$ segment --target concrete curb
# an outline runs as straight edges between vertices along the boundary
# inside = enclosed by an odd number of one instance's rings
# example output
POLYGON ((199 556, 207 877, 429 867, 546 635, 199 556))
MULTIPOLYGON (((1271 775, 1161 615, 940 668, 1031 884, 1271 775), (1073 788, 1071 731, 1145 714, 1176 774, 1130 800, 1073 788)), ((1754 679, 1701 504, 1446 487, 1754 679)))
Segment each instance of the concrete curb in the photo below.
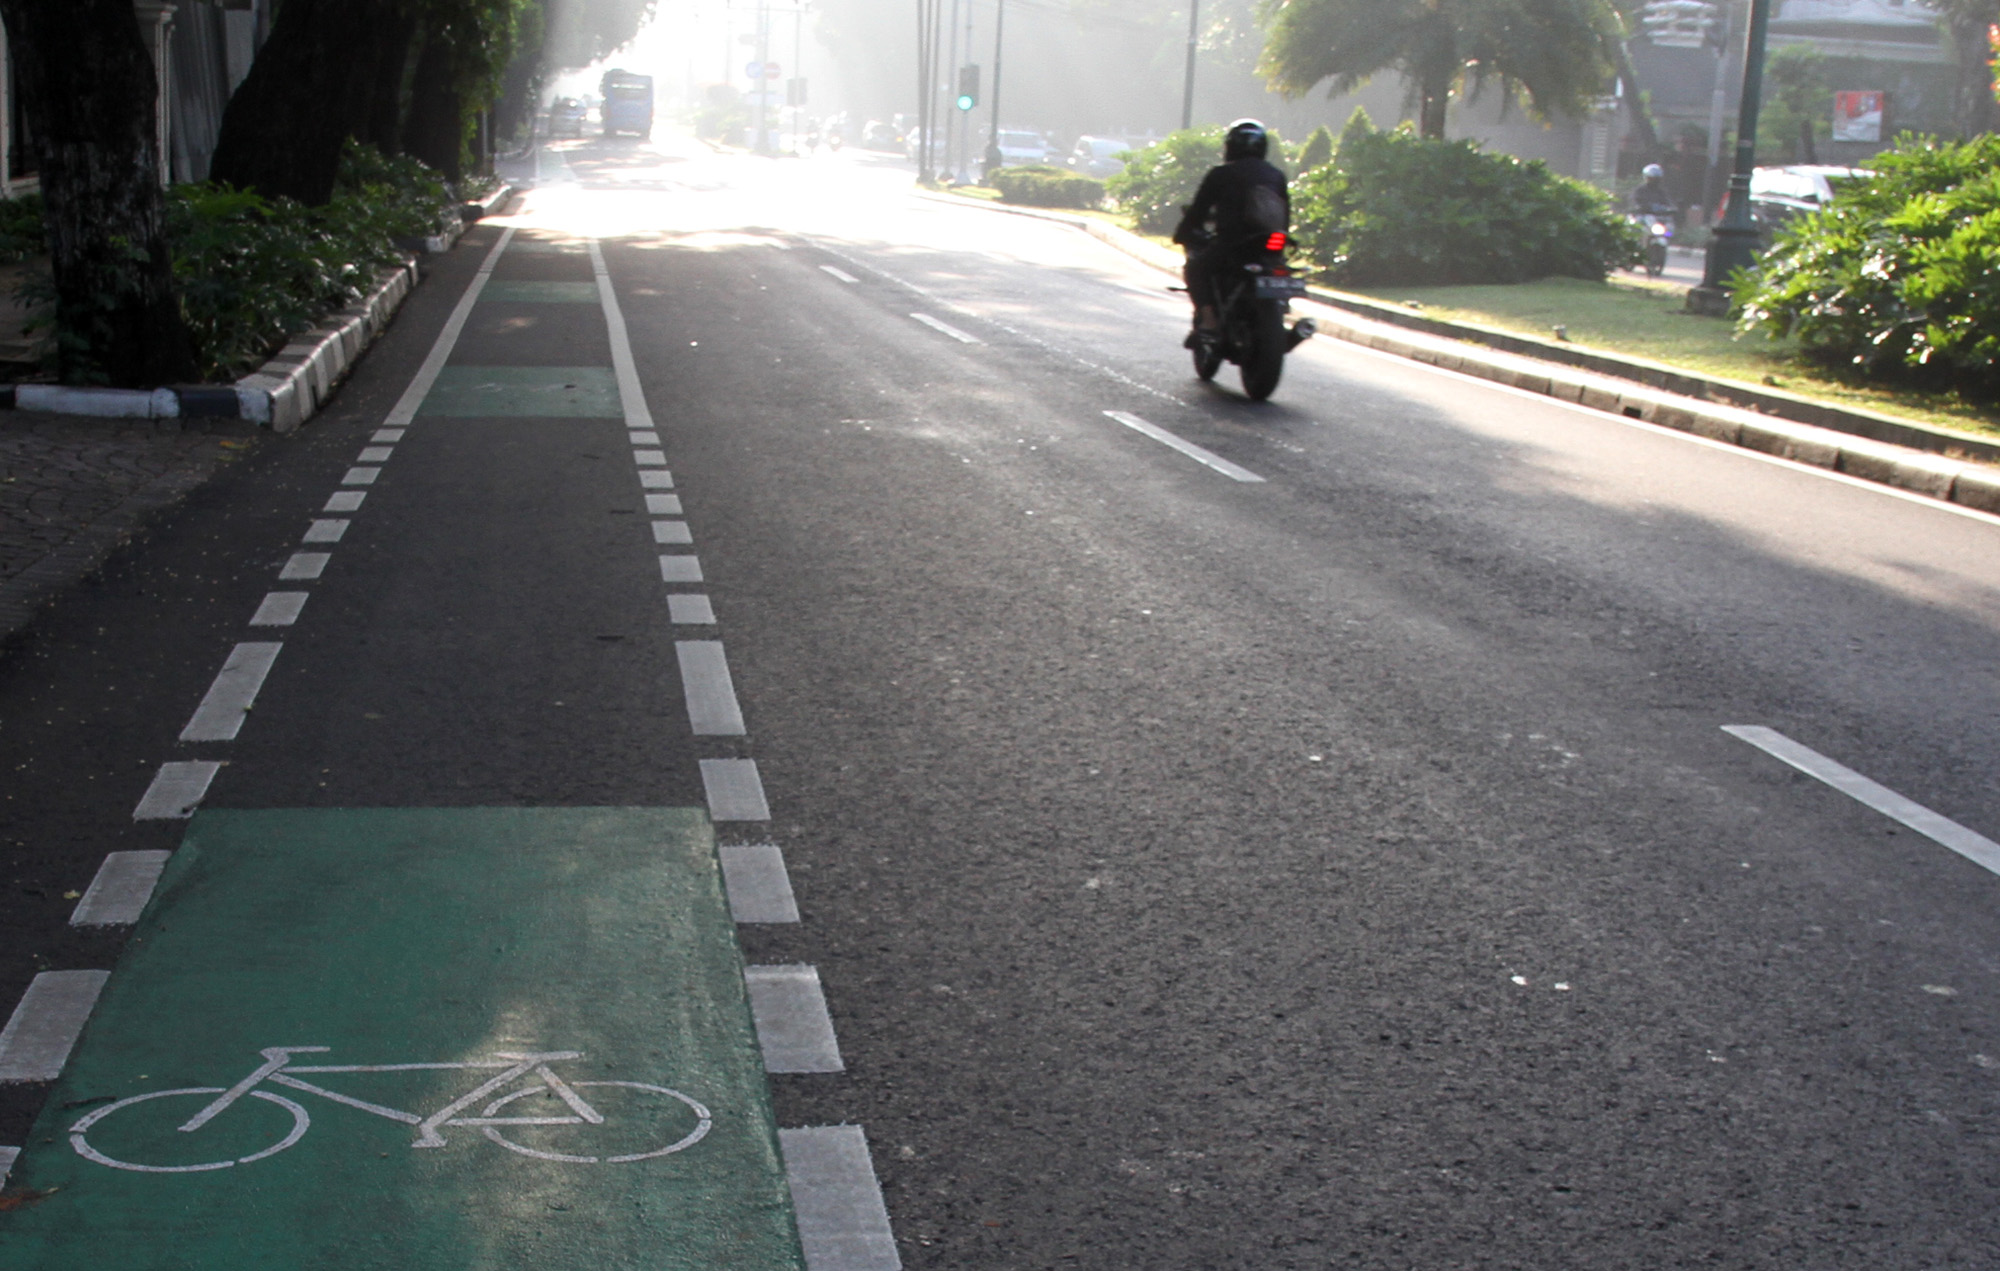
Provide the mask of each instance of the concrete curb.
MULTIPOLYGON (((1383 352, 1595 409, 1834 471, 2000 516, 2000 469, 1938 453, 1947 449, 2000 462, 1999 442, 1723 381, 1709 380, 1656 364, 1557 346, 1530 337, 1408 315, 1375 301, 1311 287, 1311 299, 1350 314, 1320 322, 1320 332, 1383 352), (1781 418, 1770 406, 1796 403, 1819 416, 1812 422, 1781 418), (1741 389, 1746 404, 1706 399, 1689 388, 1712 397, 1741 389), (1518 344, 1516 351, 1487 346, 1503 339, 1518 344), (1543 354, 1551 348, 1567 357, 1563 363, 1543 354)), ((920 190, 919 198, 1060 222, 1078 228, 1142 262, 1179 276, 1180 256, 1122 228, 1091 218, 1038 209, 1005 206, 920 190)))
MULTIPOLYGON (((300 333, 255 371, 230 384, 173 386, 149 390, 97 388, 39 384, 0 385, 0 407, 96 417, 160 419, 192 418, 245 420, 278 433, 292 432, 325 407, 335 391, 422 278, 417 258, 412 254, 400 267, 385 271, 369 294, 352 306, 327 315, 319 325, 300 333)), ((468 225, 461 216, 442 234, 424 241, 426 253, 436 254, 452 249, 468 225)), ((486 216, 514 192, 505 182, 488 196, 463 208, 486 216)))

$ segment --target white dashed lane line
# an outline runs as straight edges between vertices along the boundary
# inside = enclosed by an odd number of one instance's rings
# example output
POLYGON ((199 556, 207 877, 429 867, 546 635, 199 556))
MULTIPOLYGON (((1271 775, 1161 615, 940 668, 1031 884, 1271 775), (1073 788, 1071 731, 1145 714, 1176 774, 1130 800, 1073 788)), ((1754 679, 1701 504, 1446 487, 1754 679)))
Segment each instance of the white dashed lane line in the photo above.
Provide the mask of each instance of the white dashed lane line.
POLYGON ((682 515, 683 511, 680 499, 677 495, 665 494, 646 494, 645 498, 647 512, 651 515, 682 515))
POLYGON ((716 619, 709 596, 695 593, 674 593, 667 596, 670 623, 680 625, 715 625, 716 619))
POLYGON ((331 494, 322 510, 329 513, 343 512, 350 513, 360 509, 366 497, 366 491, 350 491, 342 490, 331 494))
POLYGON ((821 264, 819 268, 831 276, 844 283, 855 284, 859 282, 858 278, 837 267, 827 264, 821 264))
POLYGON ((280 571, 279 578, 284 581, 307 581, 319 579, 331 558, 330 553, 318 552, 300 552, 292 554, 280 571))
POLYGON ((219 761, 170 761, 162 764, 134 812, 134 820, 187 819, 205 796, 210 784, 222 765, 219 761))
POLYGON ((1191 458, 1237 481, 1247 483, 1264 483, 1264 478, 1199 446, 1185 440, 1129 412, 1108 410, 1103 412, 1106 416, 1191 458))
POLYGON ((380 467, 351 467, 342 479, 342 485, 359 486, 373 485, 381 473, 380 467))
POLYGON ((717 849, 733 920, 740 924, 791 924, 801 921, 780 847, 772 842, 752 845, 723 845, 717 849))
POLYGON ((128 925, 136 922, 150 897, 171 853, 163 850, 110 852, 80 899, 69 921, 72 926, 128 925))
POLYGON ((767 1073, 829 1073, 845 1071, 816 967, 802 965, 745 967, 745 978, 752 1014, 767 1073))
POLYGON ((686 521, 662 521, 652 522, 652 528, 654 543, 662 545, 691 545, 693 540, 686 521))
POLYGON ((909 315, 915 320, 956 340, 969 344, 981 342, 977 338, 930 315, 918 312, 914 312, 909 315))
POLYGON ((299 591, 280 591, 268 593, 264 598, 250 620, 251 626, 290 626, 297 622, 310 593, 299 591))
POLYGON ((756 762, 752 759, 701 759, 699 765, 712 820, 718 822, 769 822, 770 812, 756 762))
POLYGON ((642 487, 648 489, 670 489, 675 488, 671 472, 661 468, 641 470, 639 474, 642 487))
POLYGON ((401 441, 406 434, 406 429, 401 427, 385 427, 377 430, 371 437, 372 442, 383 445, 392 445, 401 441))
POLYGON ((34 978, 0 1035, 0 1084, 56 1080, 67 1059, 110 973, 98 969, 42 972, 34 978))
POLYGON ((362 464, 380 464, 385 463, 393 456, 393 448, 386 446, 371 446, 363 449, 357 457, 356 462, 362 464))
POLYGON ((1728 725, 1723 730, 1836 789, 1867 806, 1946 847, 1993 873, 2000 874, 2000 844, 1903 796, 1766 726, 1728 725))
POLYGON ((635 449, 633 457, 636 464, 641 467, 664 467, 668 461, 662 449, 635 449))
POLYGON ((180 736, 183 742, 208 742, 234 740, 283 645, 278 642, 243 642, 235 646, 180 736))
POLYGON ((721 641, 676 641, 676 651, 691 728, 695 736, 743 736, 746 730, 721 641))
POLYGON ((698 557, 690 555, 663 555, 659 557, 662 581, 669 583, 699 583, 705 581, 698 557))
POLYGON ((340 542, 351 523, 348 519, 314 519, 301 539, 304 543, 331 544, 340 542))
POLYGON ((862 1127, 843 1125, 779 1130, 779 1139, 808 1271, 900 1271, 901 1263, 862 1127))

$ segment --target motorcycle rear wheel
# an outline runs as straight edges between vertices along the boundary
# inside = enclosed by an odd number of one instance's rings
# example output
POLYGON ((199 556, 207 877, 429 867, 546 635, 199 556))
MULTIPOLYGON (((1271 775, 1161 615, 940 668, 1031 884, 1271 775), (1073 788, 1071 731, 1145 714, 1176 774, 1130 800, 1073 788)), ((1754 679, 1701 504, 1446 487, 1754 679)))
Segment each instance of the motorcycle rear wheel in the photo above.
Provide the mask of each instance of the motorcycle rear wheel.
POLYGON ((1241 379, 1244 392, 1252 401, 1264 401, 1274 392, 1281 378, 1287 342, 1283 310, 1277 301, 1258 302, 1250 327, 1249 345, 1241 362, 1241 379))
POLYGON ((1205 382, 1212 381, 1223 363, 1224 359, 1219 339, 1198 340, 1192 350, 1192 357, 1194 370, 1199 379, 1205 382))

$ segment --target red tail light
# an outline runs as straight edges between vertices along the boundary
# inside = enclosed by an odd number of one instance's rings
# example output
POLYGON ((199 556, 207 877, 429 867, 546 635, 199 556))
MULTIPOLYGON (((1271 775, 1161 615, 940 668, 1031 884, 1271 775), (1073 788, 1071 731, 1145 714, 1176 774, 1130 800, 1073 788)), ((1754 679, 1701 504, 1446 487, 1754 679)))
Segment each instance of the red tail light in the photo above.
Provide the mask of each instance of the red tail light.
POLYGON ((1282 232, 1274 232, 1269 235, 1265 245, 1266 251, 1277 252, 1284 250, 1289 240, 1287 235, 1282 232))

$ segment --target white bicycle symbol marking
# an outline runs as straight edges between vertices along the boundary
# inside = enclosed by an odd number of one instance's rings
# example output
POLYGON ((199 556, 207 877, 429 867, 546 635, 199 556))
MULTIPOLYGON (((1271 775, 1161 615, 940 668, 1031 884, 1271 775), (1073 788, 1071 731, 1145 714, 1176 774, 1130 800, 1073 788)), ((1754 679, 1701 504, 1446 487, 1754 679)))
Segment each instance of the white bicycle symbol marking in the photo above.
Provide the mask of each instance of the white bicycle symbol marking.
POLYGON ((667 1087, 631 1081, 564 1081, 548 1064, 582 1057, 583 1052, 497 1053, 490 1059, 451 1063, 293 1066, 291 1056, 327 1052, 327 1046, 265 1048, 262 1065, 231 1087, 179 1088, 130 1096, 89 1112, 70 1127, 70 1141, 77 1154, 97 1163, 122 1170, 164 1173, 208 1171, 257 1162, 294 1146, 311 1126, 310 1116, 299 1102, 258 1087, 269 1082, 416 1127, 413 1149, 446 1147, 443 1127, 478 1127, 489 1140, 520 1154, 544 1160, 573 1163, 626 1163, 668 1155, 692 1146, 709 1132, 713 1118, 708 1109, 695 1099, 667 1087), (230 1159, 183 1165, 152 1165, 116 1159, 89 1144, 86 1133, 116 1112, 152 1101, 188 1095, 213 1097, 176 1130, 192 1135, 247 1096, 279 1106, 291 1115, 292 1127, 276 1144, 230 1159), (607 1120, 579 1091, 614 1088, 663 1096, 685 1106, 697 1118, 695 1127, 675 1142, 656 1149, 602 1157, 541 1150, 507 1139, 502 1127, 603 1125, 607 1120), (498 1070, 476 1088, 425 1116, 369 1102, 303 1081, 301 1074, 375 1073, 498 1070), (540 1094, 552 1095, 569 1108, 569 1116, 509 1116, 500 1114, 518 1100, 540 1094), (459 1115, 490 1096, 479 1116, 459 1115), (528 1079, 520 1088, 501 1094, 512 1083, 528 1079))

